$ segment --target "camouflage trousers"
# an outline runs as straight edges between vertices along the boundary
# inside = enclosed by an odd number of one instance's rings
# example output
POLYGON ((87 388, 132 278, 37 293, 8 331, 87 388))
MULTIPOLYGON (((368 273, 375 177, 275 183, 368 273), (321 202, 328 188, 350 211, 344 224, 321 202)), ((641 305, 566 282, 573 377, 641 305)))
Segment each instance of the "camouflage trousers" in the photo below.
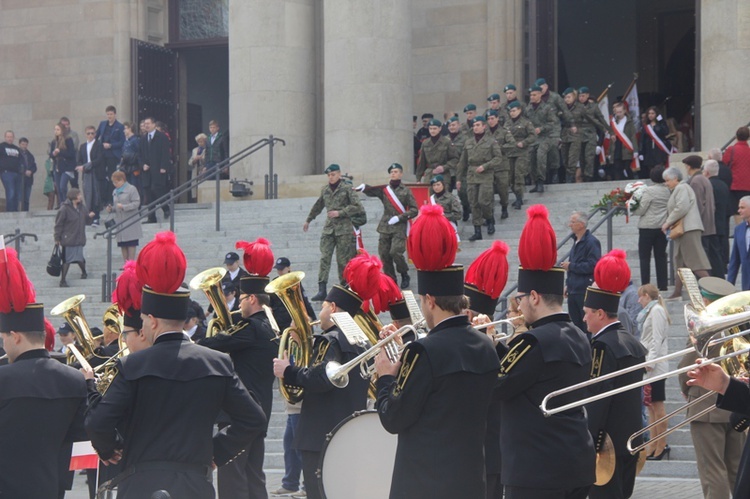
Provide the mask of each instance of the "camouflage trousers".
POLYGON ((592 178, 594 175, 595 160, 596 154, 597 141, 595 137, 594 139, 585 140, 581 142, 581 153, 580 158, 582 173, 586 178, 592 178))
POLYGON ((556 138, 540 138, 535 148, 530 150, 531 162, 531 170, 532 182, 545 182, 546 180, 548 171, 556 171, 559 167, 559 153, 557 145, 560 140, 556 138))
POLYGON ((409 268, 404 255, 406 248, 406 236, 402 233, 380 233, 378 248, 378 253, 383 265, 383 273, 391 277, 396 281, 396 270, 400 274, 404 274, 408 272, 409 268))
POLYGON ((335 249, 340 284, 345 285, 345 281, 343 276, 343 272, 346 265, 356 254, 356 240, 353 232, 348 235, 322 234, 320 241, 320 251, 321 255, 318 276, 318 282, 328 282, 332 258, 335 249))
POLYGON ((514 157, 507 157, 503 160, 509 164, 509 179, 512 190, 517 199, 523 199, 523 194, 525 191, 525 177, 528 173, 529 161, 528 153, 523 155, 514 157))
POLYGON ((494 191, 499 195, 500 203, 503 207, 507 207, 508 203, 509 183, 509 172, 506 164, 504 162, 501 168, 495 169, 493 183, 494 191))
POLYGON ((480 184, 473 183, 468 185, 468 198, 471 205, 472 213, 472 223, 475 227, 484 225, 489 220, 493 219, 493 184, 486 183, 480 184))
POLYGON ((579 163, 581 154, 581 140, 574 140, 574 141, 562 143, 562 156, 565 166, 565 170, 567 175, 574 178, 576 175, 576 169, 579 163))

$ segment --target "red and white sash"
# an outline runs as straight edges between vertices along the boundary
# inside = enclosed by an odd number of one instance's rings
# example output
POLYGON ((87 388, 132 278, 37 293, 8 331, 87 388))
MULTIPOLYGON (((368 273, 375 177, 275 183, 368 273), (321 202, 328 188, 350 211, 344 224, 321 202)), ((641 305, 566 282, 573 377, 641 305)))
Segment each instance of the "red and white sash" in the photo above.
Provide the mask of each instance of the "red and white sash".
POLYGON ((353 229, 353 231, 355 236, 356 244, 356 252, 359 253, 363 251, 365 251, 365 247, 364 247, 361 228, 357 227, 353 229))
MULTIPOLYGON (((454 227, 455 232, 456 230, 456 237, 458 242, 461 242, 460 237, 457 230, 457 224, 454 222, 450 222, 454 227)), ((435 196, 436 195, 432 194, 429 199, 430 199, 430 204, 434 205, 438 204, 436 201, 435 196)))
POLYGON ((634 151, 634 146, 630 140, 624 132, 624 128, 628 118, 624 118, 619 122, 623 124, 621 126, 615 121, 614 116, 610 118, 610 125, 616 137, 623 145, 627 149, 634 155, 631 164, 631 171, 640 171, 640 165, 638 155, 634 151), (619 127, 622 126, 622 129, 619 127))
POLYGON ((651 124, 646 125, 646 132, 658 148, 667 155, 666 163, 666 167, 669 167, 669 157, 674 150, 674 148, 668 148, 662 140, 656 133, 653 128, 651 124))
MULTIPOLYGON (((397 197, 395 193, 390 185, 386 185, 384 189, 385 196, 389 201, 395 210, 400 214, 406 214, 406 209, 397 197)), ((408 236, 410 232, 411 221, 407 219, 406 226, 406 235, 408 236)))

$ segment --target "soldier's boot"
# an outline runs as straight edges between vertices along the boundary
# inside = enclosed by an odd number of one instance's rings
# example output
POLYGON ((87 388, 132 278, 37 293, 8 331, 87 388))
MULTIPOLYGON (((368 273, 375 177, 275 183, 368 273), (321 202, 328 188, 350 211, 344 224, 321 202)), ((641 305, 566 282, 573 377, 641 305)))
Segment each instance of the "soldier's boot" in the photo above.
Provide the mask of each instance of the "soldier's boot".
POLYGON ((64 288, 69 287, 69 286, 66 281, 66 278, 67 274, 70 264, 66 263, 65 262, 62 266, 61 273, 61 278, 60 282, 59 287, 64 288))
POLYGON ((478 240, 482 240, 483 239, 481 230, 481 226, 474 226, 474 233, 473 235, 469 237, 469 241, 473 242, 478 240))
POLYGON ((575 174, 567 174, 566 178, 566 182, 570 184, 578 182, 577 181, 575 174))
POLYGON ((544 192, 544 185, 543 181, 537 181, 535 187, 530 190, 529 192, 542 193, 544 192))
POLYGON ((464 222, 468 221, 471 215, 471 208, 467 206, 464 206, 463 208, 463 212, 462 219, 464 222))
POLYGON ((488 222, 488 227, 487 231, 488 235, 491 235, 495 233, 495 220, 493 216, 488 222))
POLYGON ((402 290, 405 290, 409 288, 410 284, 410 277, 408 273, 402 273, 401 275, 402 279, 401 284, 400 286, 402 290))
POLYGON ((320 282, 318 283, 319 287, 319 290, 317 294, 311 298, 311 301, 324 301, 327 295, 326 286, 326 282, 320 282))
POLYGON ((502 206, 501 220, 506 219, 509 217, 508 209, 507 204, 506 206, 502 206))
POLYGON ((523 204, 523 200, 521 197, 517 197, 515 201, 512 204, 513 208, 517 210, 519 210, 521 209, 523 204))

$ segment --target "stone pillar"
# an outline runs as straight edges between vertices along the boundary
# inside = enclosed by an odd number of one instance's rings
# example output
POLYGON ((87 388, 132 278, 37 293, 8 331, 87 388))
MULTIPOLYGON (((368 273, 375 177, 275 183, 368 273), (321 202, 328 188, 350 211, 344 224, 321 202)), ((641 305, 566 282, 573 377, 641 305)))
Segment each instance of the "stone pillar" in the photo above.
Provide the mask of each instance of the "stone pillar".
POLYGON ((700 113, 701 149, 706 151, 711 148, 723 146, 726 141, 733 136, 738 127, 747 124, 750 120, 750 100, 747 99, 748 89, 747 71, 741 69, 750 67, 750 3, 745 0, 726 0, 721 2, 699 2, 700 16, 699 40, 700 46, 700 113))
MULTIPOLYGON (((314 70, 314 0, 232 0, 229 5, 229 81, 230 145, 232 154, 271 134, 286 141, 285 148, 278 144, 274 156, 274 172, 279 174, 279 184, 313 172, 316 105, 314 70)), ((264 175, 268 173, 268 151, 264 150, 253 155, 231 169, 231 177, 254 180, 254 199, 262 199, 264 192, 264 175)))
POLYGON ((488 92, 499 92, 503 102, 502 89, 509 83, 515 84, 520 89, 523 83, 523 0, 488 0, 487 9, 487 62, 488 92))
POLYGON ((403 0, 324 0, 324 35, 325 163, 339 163, 343 171, 354 174, 356 183, 363 181, 383 183, 387 177, 386 170, 393 161, 404 165, 405 171, 413 178, 412 92, 411 77, 411 2, 403 0))

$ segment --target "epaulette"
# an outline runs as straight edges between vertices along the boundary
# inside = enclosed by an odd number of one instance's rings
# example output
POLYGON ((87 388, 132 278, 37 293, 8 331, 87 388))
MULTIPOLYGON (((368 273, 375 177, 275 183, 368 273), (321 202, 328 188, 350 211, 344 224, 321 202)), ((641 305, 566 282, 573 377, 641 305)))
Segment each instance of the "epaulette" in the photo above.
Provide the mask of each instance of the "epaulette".
POLYGON ((606 346, 598 342, 593 345, 592 350, 592 362, 590 376, 591 379, 598 378, 601 374, 606 346))
POLYGON ((537 339, 533 335, 527 334, 522 334, 514 339, 507 354, 501 360, 498 378, 501 378, 507 375, 523 356, 537 344, 537 339))
POLYGON ((401 364, 393 390, 392 395, 398 397, 402 391, 405 385, 418 360, 424 354, 424 349, 422 345, 418 343, 412 343, 406 348, 405 348, 401 358, 401 364))
POLYGON ((315 342, 314 349, 317 349, 317 353, 315 357, 313 362, 313 366, 321 364, 324 360, 328 350, 331 344, 329 339, 324 336, 315 336, 315 342))

